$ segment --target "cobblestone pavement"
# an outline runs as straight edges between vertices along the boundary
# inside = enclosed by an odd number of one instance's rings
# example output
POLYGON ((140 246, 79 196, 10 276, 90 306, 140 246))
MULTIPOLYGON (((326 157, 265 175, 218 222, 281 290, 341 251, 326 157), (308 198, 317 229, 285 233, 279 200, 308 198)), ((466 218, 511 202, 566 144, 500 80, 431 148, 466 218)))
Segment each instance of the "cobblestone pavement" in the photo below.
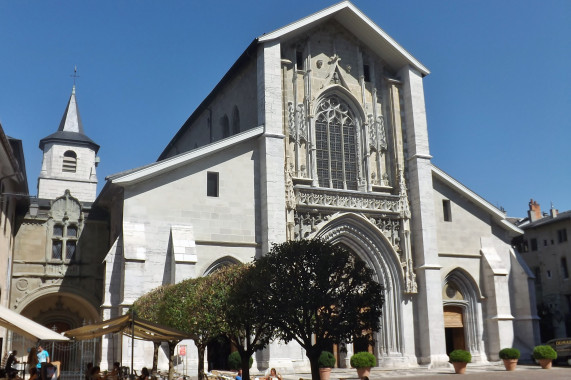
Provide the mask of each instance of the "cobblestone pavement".
MULTIPOLYGON (((466 373, 459 378, 464 380, 471 379, 478 379, 482 380, 491 379, 548 380, 571 380, 571 366, 555 366, 548 370, 543 370, 539 365, 518 365, 515 371, 506 371, 502 363, 494 363, 487 365, 468 365, 466 373)), ((452 380, 451 375, 456 375, 451 365, 450 368, 430 368, 423 367, 408 369, 391 369, 373 368, 369 377, 372 380, 379 380, 385 378, 390 378, 394 380, 403 379, 411 380, 428 378, 432 380, 445 379, 452 380)), ((331 380, 358 380, 357 374, 355 369, 333 369, 331 375, 331 380)), ((284 374, 284 380, 311 380, 311 373, 284 374)))

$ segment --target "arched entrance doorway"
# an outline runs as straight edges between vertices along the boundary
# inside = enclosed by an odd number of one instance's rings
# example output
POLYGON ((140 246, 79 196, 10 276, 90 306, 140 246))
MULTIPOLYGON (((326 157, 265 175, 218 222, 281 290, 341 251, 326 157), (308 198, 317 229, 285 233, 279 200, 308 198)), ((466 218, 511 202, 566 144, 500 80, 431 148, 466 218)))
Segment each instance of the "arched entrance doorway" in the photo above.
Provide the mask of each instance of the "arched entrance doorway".
POLYGON ((479 342, 482 340, 482 330, 480 326, 481 316, 481 312, 480 301, 482 297, 476 284, 470 274, 460 268, 455 268, 445 276, 442 292, 446 346, 447 354, 455 349, 464 349, 471 352, 473 361, 479 360, 481 355, 482 349, 479 342))
MULTIPOLYGON (((235 348, 227 337, 221 335, 208 342, 206 351, 207 363, 207 371, 218 370, 226 370, 230 369, 228 363, 228 357, 232 351, 237 350, 235 348)), ((208 276, 226 267, 234 265, 240 264, 240 261, 230 256, 226 256, 217 260, 210 265, 208 267, 203 274, 203 276, 208 276)))
MULTIPOLYGON (((62 288, 47 287, 34 292, 30 298, 22 300, 21 307, 20 314, 42 325, 59 333, 91 323, 101 321, 98 312, 91 302, 80 296, 70 292, 56 291, 62 288)), ((76 342, 46 342, 41 346, 49 353, 51 362, 59 362, 59 369, 63 376, 72 374, 72 378, 77 378, 87 362, 98 363, 101 359, 99 338, 90 341, 76 342)), ((11 346, 20 352, 24 353, 37 343, 13 332, 11 336, 11 346)))
POLYGON ((232 347, 231 343, 227 337, 223 336, 219 336, 208 343, 207 348, 207 355, 208 371, 217 370, 229 370, 228 357, 232 351, 232 347))
MULTIPOLYGON (((347 347, 347 355, 339 355, 345 366, 349 366, 348 359, 351 353, 351 349, 361 351, 372 351, 383 364, 389 366, 393 363, 401 363, 407 360, 407 353, 405 349, 405 335, 403 331, 403 310, 406 306, 403 301, 404 277, 398 255, 388 240, 377 227, 361 216, 351 213, 337 215, 327 222, 314 236, 334 244, 340 244, 366 263, 374 272, 374 278, 384 287, 385 297, 381 326, 381 331, 374 333, 374 348, 369 347, 365 339, 357 339, 353 345, 347 347)), ((417 361, 412 352, 409 361, 417 361)))
POLYGON ((446 349, 447 354, 456 349, 460 349, 465 350, 464 326, 463 317, 463 311, 461 307, 457 306, 444 306, 444 323, 445 327, 446 349))
POLYGON ((32 301, 23 308, 21 314, 49 328, 59 332, 63 332, 87 324, 99 321, 100 317, 94 307, 89 302, 78 296, 73 294, 59 292, 57 293, 50 293, 37 298, 32 301))

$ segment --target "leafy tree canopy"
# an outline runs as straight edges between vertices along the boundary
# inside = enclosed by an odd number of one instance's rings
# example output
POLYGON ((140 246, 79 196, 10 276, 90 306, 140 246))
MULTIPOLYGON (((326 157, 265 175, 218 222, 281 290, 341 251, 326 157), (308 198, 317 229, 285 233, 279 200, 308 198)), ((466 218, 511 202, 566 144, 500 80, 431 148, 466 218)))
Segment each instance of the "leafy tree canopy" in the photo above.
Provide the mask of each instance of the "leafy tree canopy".
POLYGON ((241 360, 242 376, 243 380, 249 380, 249 372, 251 357, 255 352, 264 348, 270 341, 274 333, 273 329, 268 319, 264 317, 262 308, 263 304, 258 301, 264 296, 263 292, 264 282, 257 276, 252 265, 235 265, 225 269, 221 275, 226 277, 230 287, 225 311, 228 328, 227 334, 231 341, 237 349, 241 360))
POLYGON ((304 348, 311 364, 312 379, 318 379, 318 361, 320 353, 333 343, 350 342, 357 337, 362 337, 365 332, 379 331, 380 327, 381 308, 384 302, 383 287, 373 279, 373 273, 364 262, 340 246, 335 246, 317 239, 286 242, 282 244, 274 245, 269 253, 255 262, 255 276, 266 285, 261 287, 257 300, 257 308, 276 330, 277 337, 286 342, 294 340, 304 348))

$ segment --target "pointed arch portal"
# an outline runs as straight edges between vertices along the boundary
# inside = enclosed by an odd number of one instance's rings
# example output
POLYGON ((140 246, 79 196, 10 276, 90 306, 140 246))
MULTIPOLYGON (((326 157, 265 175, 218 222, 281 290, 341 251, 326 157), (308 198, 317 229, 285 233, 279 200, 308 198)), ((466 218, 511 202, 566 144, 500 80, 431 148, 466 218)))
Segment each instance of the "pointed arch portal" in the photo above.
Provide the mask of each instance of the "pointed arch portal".
POLYGON ((455 268, 448 273, 445 277, 443 285, 443 304, 446 346, 447 353, 455 349, 464 349, 470 351, 473 356, 480 353, 481 349, 479 345, 481 341, 482 332, 480 328, 480 301, 482 298, 477 285, 471 275, 463 269, 455 268))
POLYGON ((375 273, 375 279, 383 286, 385 295, 385 303, 383 307, 381 330, 376 335, 376 350, 378 358, 402 357, 405 351, 405 344, 403 334, 403 309, 402 311, 404 281, 400 262, 398 256, 385 236, 372 224, 366 219, 355 214, 347 213, 333 218, 315 234, 315 238, 320 238, 333 244, 341 244, 349 249, 369 266, 375 273))

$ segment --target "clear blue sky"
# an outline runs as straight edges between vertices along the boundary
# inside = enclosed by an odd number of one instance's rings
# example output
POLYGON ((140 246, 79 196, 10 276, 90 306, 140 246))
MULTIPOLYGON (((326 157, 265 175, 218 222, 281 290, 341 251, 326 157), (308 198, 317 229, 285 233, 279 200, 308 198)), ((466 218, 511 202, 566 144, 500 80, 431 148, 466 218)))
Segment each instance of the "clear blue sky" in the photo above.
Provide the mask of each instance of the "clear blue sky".
MULTIPOLYGON (((38 146, 40 139, 56 131, 71 91, 73 66, 78 66, 77 98, 86 134, 100 146, 99 189, 108 175, 154 162, 175 133, 253 39, 335 3, 324 0, 289 0, 150 1, 146 0, 68 1, 0 1, 0 121, 7 135, 23 140, 31 195, 35 194, 42 156, 38 146)), ((571 121, 571 0, 487 0, 469 1, 355 0, 354 4, 432 71, 424 82, 431 150, 435 164, 496 206, 503 206, 510 216, 524 216, 530 198, 535 198, 546 211, 552 201, 560 211, 571 209, 571 121)))

